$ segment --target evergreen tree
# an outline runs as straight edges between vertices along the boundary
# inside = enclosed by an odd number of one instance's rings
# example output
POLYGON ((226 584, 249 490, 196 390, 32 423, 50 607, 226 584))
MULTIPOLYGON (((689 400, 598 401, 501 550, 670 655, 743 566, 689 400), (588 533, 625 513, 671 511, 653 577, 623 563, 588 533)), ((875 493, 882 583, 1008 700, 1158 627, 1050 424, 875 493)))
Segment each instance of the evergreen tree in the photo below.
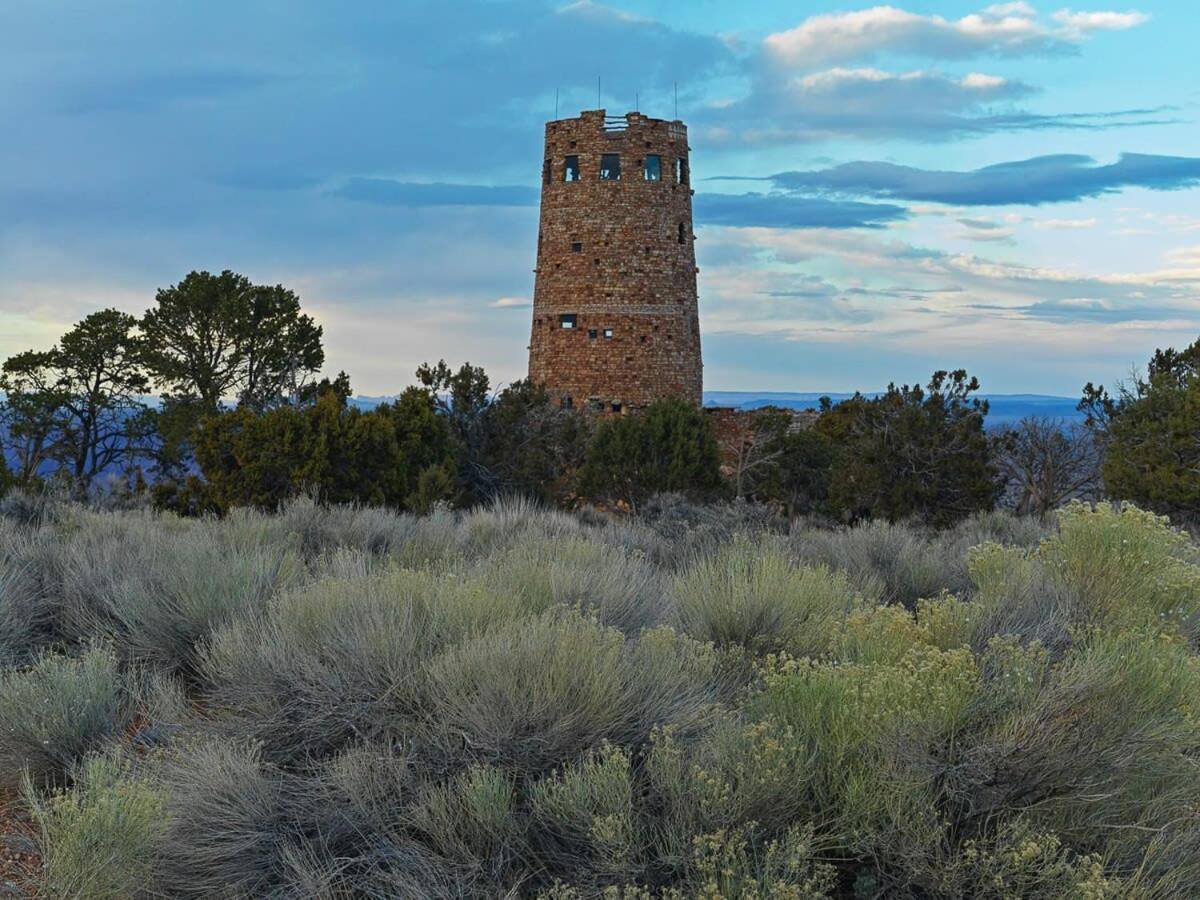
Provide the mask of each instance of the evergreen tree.
POLYGON ((247 277, 227 270, 218 275, 194 271, 177 284, 158 291, 155 306, 146 313, 140 324, 145 340, 145 361, 152 375, 167 397, 193 402, 204 413, 216 413, 226 398, 236 398, 240 405, 260 410, 294 401, 323 363, 322 330, 310 317, 301 313, 298 296, 282 286, 254 286, 247 277))
POLYGON ((59 344, 47 351, 25 351, 8 359, 0 370, 0 390, 6 394, 3 410, 5 424, 17 451, 23 481, 36 476, 42 463, 53 462, 81 489, 86 490, 99 473, 126 466, 147 449, 148 427, 142 398, 150 386, 141 363, 141 345, 134 333, 137 319, 114 309, 106 309, 87 316, 60 339, 59 344))
POLYGON ((938 526, 946 526, 977 511, 993 508, 998 488, 984 425, 988 403, 973 396, 980 384, 962 370, 936 372, 926 388, 890 385, 885 393, 871 399, 860 394, 835 405, 822 400, 823 412, 816 428, 837 448, 828 492, 831 510, 847 519, 884 518, 893 521, 913 517, 938 526))
POLYGON ((707 418, 702 411, 681 400, 667 399, 652 404, 644 412, 605 420, 599 425, 581 474, 581 491, 591 499, 624 503, 634 509, 655 493, 676 492, 696 495, 714 492, 721 486, 718 447, 707 418))
POLYGON ((1146 375, 1120 387, 1115 398, 1103 388, 1087 384, 1080 405, 1105 451, 1102 473, 1107 494, 1115 498, 1133 501, 1141 506, 1185 520, 1200 518, 1200 340, 1182 351, 1157 350, 1147 368, 1146 375))

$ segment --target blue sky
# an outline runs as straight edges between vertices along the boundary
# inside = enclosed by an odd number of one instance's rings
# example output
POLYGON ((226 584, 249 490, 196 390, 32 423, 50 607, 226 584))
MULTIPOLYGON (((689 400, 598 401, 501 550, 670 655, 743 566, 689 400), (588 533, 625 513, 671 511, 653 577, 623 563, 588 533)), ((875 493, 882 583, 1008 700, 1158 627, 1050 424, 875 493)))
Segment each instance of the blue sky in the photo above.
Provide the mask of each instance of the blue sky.
POLYGON ((1160 346, 1188 344, 1200 335, 1200 18, 1192 0, 1149 0, 1138 5, 943 2, 874 6, 743 0, 572 2, 532 0, 379 0, 345 3, 268 0, 163 3, 146 0, 4 0, 0 22, 0 356, 49 344, 87 311, 110 305, 138 313, 192 268, 229 269, 294 288, 325 327, 329 368, 347 370, 360 394, 395 393, 426 358, 481 363, 501 384, 525 374, 543 122, 553 115, 556 89, 563 116, 595 106, 598 74, 605 108, 671 117, 675 82, 693 148, 706 388, 721 390, 850 390, 925 379, 934 368, 966 366, 992 392, 1076 393, 1085 380, 1114 382, 1160 346))

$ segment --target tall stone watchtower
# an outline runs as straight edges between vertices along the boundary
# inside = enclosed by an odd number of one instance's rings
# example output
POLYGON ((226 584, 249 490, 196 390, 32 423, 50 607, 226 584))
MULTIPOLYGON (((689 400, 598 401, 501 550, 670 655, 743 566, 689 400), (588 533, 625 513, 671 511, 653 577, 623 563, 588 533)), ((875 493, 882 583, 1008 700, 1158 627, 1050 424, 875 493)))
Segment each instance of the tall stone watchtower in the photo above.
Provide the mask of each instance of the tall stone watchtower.
POLYGON ((547 123, 529 370, 530 380, 546 386, 552 399, 564 406, 617 413, 646 406, 670 395, 701 405, 702 374, 687 134, 683 122, 653 119, 636 112, 617 119, 599 110, 547 123))

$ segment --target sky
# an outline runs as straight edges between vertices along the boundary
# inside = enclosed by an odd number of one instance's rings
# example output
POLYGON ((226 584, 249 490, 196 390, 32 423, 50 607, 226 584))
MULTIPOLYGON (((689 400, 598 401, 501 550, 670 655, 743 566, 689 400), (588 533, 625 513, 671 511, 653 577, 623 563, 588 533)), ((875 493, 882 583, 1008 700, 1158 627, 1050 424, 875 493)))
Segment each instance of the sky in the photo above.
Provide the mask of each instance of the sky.
POLYGON ((328 370, 346 370, 360 395, 396 394, 425 359, 482 364, 499 386, 526 373, 544 121, 598 106, 618 115, 634 108, 664 118, 687 121, 692 154, 706 389, 839 392, 923 381, 936 369, 966 367, 989 392, 1077 395, 1084 382, 1117 382, 1160 347, 1187 345, 1200 335, 1200 20, 1193 0, 1144 0, 1139 5, 933 2, 881 6, 768 0, 551 0, 206 0, 4 0, 0 5, 0 357, 47 346, 85 314, 109 305, 138 314, 192 269, 239 271, 259 283, 285 283, 324 327, 328 370))

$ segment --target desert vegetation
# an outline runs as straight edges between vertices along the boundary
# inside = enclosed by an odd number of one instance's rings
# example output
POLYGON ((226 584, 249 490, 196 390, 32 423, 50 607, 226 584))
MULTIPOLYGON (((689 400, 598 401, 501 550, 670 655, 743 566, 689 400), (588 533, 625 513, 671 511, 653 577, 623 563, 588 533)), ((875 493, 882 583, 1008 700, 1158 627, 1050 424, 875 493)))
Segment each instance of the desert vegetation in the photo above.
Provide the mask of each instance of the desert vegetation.
POLYGON ((0 772, 12 822, 24 821, 36 837, 42 864, 27 887, 51 897, 339 897, 742 898, 1191 897, 1200 890, 1200 548, 1164 520, 1132 507, 1070 505, 1045 520, 981 512, 944 531, 878 521, 840 530, 774 517, 747 503, 697 507, 674 497, 648 499, 638 517, 559 512, 517 502, 417 516, 383 509, 292 501, 273 514, 244 510, 195 519, 148 511, 104 512, 15 493, 0 503, 0 772))

